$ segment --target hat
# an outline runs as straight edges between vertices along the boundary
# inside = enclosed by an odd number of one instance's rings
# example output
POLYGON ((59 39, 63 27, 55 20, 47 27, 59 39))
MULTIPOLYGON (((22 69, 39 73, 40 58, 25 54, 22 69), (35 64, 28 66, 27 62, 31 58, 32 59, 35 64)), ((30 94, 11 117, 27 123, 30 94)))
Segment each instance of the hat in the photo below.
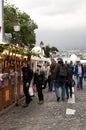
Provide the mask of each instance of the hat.
POLYGON ((63 61, 63 59, 62 58, 58 58, 57 61, 63 61))
POLYGON ((59 64, 63 64, 63 59, 62 58, 58 58, 57 60, 59 64))

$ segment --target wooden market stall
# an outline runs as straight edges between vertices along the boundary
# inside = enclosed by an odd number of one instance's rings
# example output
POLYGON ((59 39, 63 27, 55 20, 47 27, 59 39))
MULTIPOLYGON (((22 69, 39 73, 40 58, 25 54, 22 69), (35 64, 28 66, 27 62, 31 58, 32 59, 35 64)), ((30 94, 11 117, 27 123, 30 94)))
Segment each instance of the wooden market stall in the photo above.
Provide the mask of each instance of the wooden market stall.
POLYGON ((13 103, 15 102, 16 104, 16 100, 18 100, 24 96, 23 92, 22 77, 21 70, 22 64, 24 60, 27 60, 27 57, 23 57, 25 56, 18 54, 16 51, 16 53, 11 50, 13 48, 10 48, 9 51, 4 52, 4 51, 0 53, 0 110, 1 110, 7 107, 13 103), (15 64, 16 66, 16 72, 15 69, 15 64))

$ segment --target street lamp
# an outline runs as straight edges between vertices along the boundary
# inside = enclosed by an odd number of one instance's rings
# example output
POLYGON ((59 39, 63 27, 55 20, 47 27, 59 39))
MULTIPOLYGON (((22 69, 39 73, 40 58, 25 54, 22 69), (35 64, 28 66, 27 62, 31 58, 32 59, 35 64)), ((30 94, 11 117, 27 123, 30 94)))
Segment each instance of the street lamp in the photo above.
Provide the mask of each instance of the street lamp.
POLYGON ((17 21, 15 22, 13 28, 14 26, 14 31, 17 32, 21 31, 20 30, 20 23, 17 21))
MULTIPOLYGON (((17 103, 17 94, 18 96, 17 91, 17 68, 16 57, 16 53, 17 53, 15 48, 15 103, 17 103)), ((15 33, 16 31, 16 43, 17 41, 16 46, 18 45, 18 39, 17 35, 18 37, 18 33, 20 30, 20 23, 17 21, 16 21, 13 26, 14 28, 15 33)))

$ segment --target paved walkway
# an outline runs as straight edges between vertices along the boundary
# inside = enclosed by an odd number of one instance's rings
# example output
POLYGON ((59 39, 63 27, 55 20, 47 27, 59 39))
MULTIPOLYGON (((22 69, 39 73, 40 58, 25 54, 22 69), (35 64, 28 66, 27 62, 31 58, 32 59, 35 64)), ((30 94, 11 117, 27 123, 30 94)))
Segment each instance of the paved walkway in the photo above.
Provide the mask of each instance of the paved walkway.
POLYGON ((33 96, 33 100, 27 108, 22 108, 21 106, 17 107, 16 106, 12 108, 5 113, 0 115, 0 130, 86 130, 86 86, 84 83, 84 89, 79 91, 79 90, 74 89, 74 92, 73 99, 71 99, 68 101, 62 102, 64 101, 57 102, 56 100, 55 93, 53 92, 47 92, 47 90, 44 90, 44 93, 45 101, 43 105, 39 105, 37 104, 38 100, 37 99, 37 94, 34 98, 33 96))

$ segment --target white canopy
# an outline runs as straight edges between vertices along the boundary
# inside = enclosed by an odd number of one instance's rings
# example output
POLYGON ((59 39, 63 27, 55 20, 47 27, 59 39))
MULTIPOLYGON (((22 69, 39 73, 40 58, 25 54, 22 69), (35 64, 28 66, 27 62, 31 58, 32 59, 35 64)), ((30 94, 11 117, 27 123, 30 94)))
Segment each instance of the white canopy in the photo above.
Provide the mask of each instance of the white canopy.
POLYGON ((45 61, 50 62, 50 59, 42 56, 38 57, 39 56, 33 56, 32 54, 31 58, 32 60, 39 61, 45 61))
POLYGON ((0 41, 0 44, 3 45, 8 44, 8 43, 0 41))
POLYGON ((34 52, 38 54, 42 53, 41 52, 41 47, 37 46, 33 48, 32 47, 32 52, 34 52))

